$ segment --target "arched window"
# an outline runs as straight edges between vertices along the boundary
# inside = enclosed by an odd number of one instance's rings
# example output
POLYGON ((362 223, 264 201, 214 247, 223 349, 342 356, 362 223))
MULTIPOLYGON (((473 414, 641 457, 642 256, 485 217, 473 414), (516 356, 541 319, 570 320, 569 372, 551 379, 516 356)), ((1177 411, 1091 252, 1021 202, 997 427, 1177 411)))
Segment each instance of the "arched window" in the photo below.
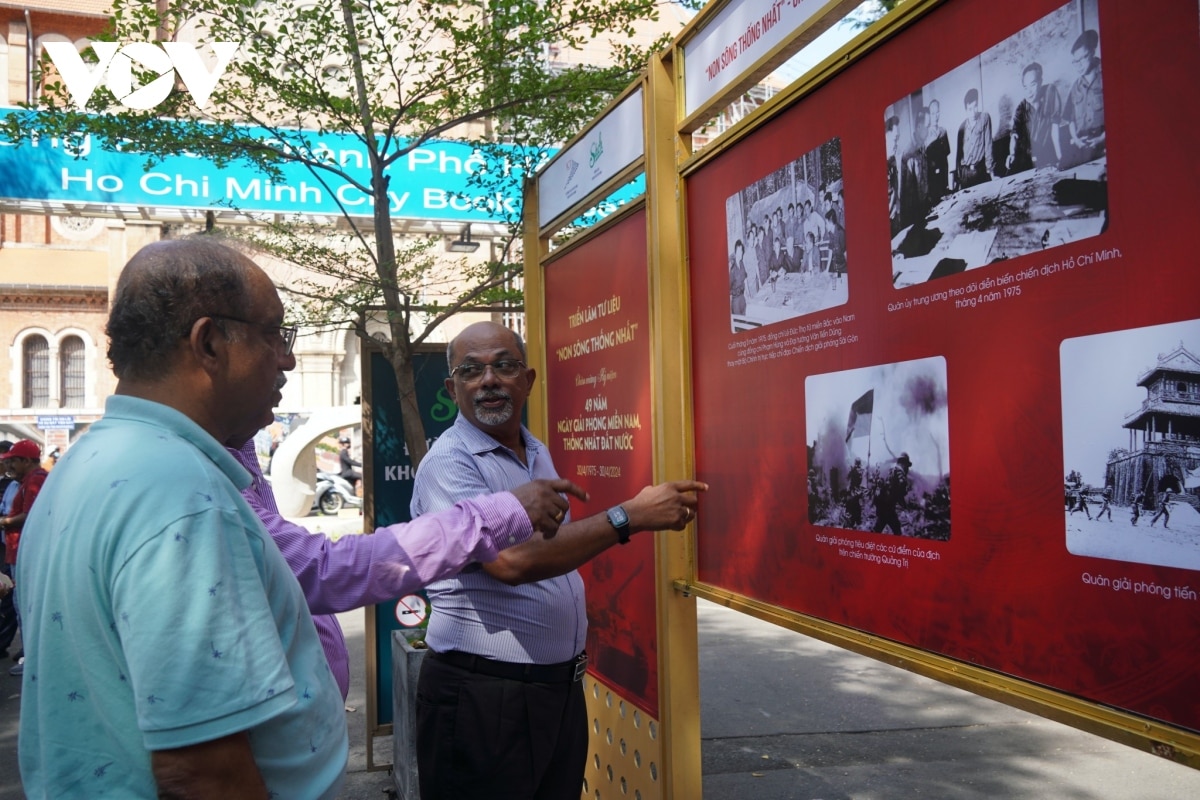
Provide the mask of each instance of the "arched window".
POLYGON ((39 335, 30 335, 22 343, 23 369, 23 408, 44 408, 49 406, 50 379, 49 372, 49 347, 45 338, 39 335))
POLYGON ((60 388, 61 405, 65 408, 82 408, 85 404, 85 345, 79 336, 68 336, 61 341, 59 348, 60 388))

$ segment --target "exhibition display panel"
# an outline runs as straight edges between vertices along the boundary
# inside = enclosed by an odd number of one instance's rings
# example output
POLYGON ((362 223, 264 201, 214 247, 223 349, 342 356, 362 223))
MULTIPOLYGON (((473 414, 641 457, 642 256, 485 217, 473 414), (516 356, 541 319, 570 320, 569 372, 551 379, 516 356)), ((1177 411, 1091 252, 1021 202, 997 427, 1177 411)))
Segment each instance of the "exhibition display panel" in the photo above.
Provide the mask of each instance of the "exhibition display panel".
POLYGON ((1195 691, 1200 649, 1200 312, 1187 241, 1200 196, 1193 142, 1200 86, 1167 75, 1195 75, 1200 64, 1194 5, 1019 0, 997 17, 992 3, 959 0, 942 4, 822 84, 799 96, 710 157, 697 159, 685 170, 697 477, 721 489, 705 496, 697 532, 697 582, 774 607, 1182 729, 1185 741, 1200 729, 1200 696, 1195 691))

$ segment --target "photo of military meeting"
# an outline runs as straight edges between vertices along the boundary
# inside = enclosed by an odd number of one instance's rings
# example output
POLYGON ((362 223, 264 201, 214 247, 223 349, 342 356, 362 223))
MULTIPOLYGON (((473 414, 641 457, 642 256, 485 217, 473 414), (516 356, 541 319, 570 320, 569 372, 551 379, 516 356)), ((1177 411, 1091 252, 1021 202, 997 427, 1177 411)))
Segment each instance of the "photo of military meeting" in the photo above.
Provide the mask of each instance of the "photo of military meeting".
POLYGON ((899 289, 1096 236, 1108 228, 1108 158, 1101 65, 1101 38, 1095 0, 1074 0, 887 107, 884 116, 893 285, 899 289))

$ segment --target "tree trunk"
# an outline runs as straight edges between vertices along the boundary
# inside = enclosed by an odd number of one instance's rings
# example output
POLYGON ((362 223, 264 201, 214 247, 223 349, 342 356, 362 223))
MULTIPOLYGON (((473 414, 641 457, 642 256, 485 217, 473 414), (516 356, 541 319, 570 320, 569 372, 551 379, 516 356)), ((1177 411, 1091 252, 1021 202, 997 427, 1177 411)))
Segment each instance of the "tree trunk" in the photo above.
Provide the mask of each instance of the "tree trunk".
POLYGON ((412 354, 400 348, 389 348, 388 359, 394 372, 397 384, 401 408, 404 439, 412 468, 415 470, 428 451, 428 446, 417 392, 412 360, 412 354))

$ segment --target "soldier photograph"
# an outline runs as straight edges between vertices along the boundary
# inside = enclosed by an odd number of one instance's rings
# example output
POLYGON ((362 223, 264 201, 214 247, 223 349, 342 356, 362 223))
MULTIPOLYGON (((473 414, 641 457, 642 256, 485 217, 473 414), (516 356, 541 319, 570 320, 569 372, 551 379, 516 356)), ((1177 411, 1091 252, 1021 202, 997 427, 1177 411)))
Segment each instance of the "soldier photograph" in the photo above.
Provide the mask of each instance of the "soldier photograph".
POLYGON ((805 382, 809 520, 814 525, 944 541, 950 538, 949 435, 945 361, 941 356, 808 377, 805 382))

